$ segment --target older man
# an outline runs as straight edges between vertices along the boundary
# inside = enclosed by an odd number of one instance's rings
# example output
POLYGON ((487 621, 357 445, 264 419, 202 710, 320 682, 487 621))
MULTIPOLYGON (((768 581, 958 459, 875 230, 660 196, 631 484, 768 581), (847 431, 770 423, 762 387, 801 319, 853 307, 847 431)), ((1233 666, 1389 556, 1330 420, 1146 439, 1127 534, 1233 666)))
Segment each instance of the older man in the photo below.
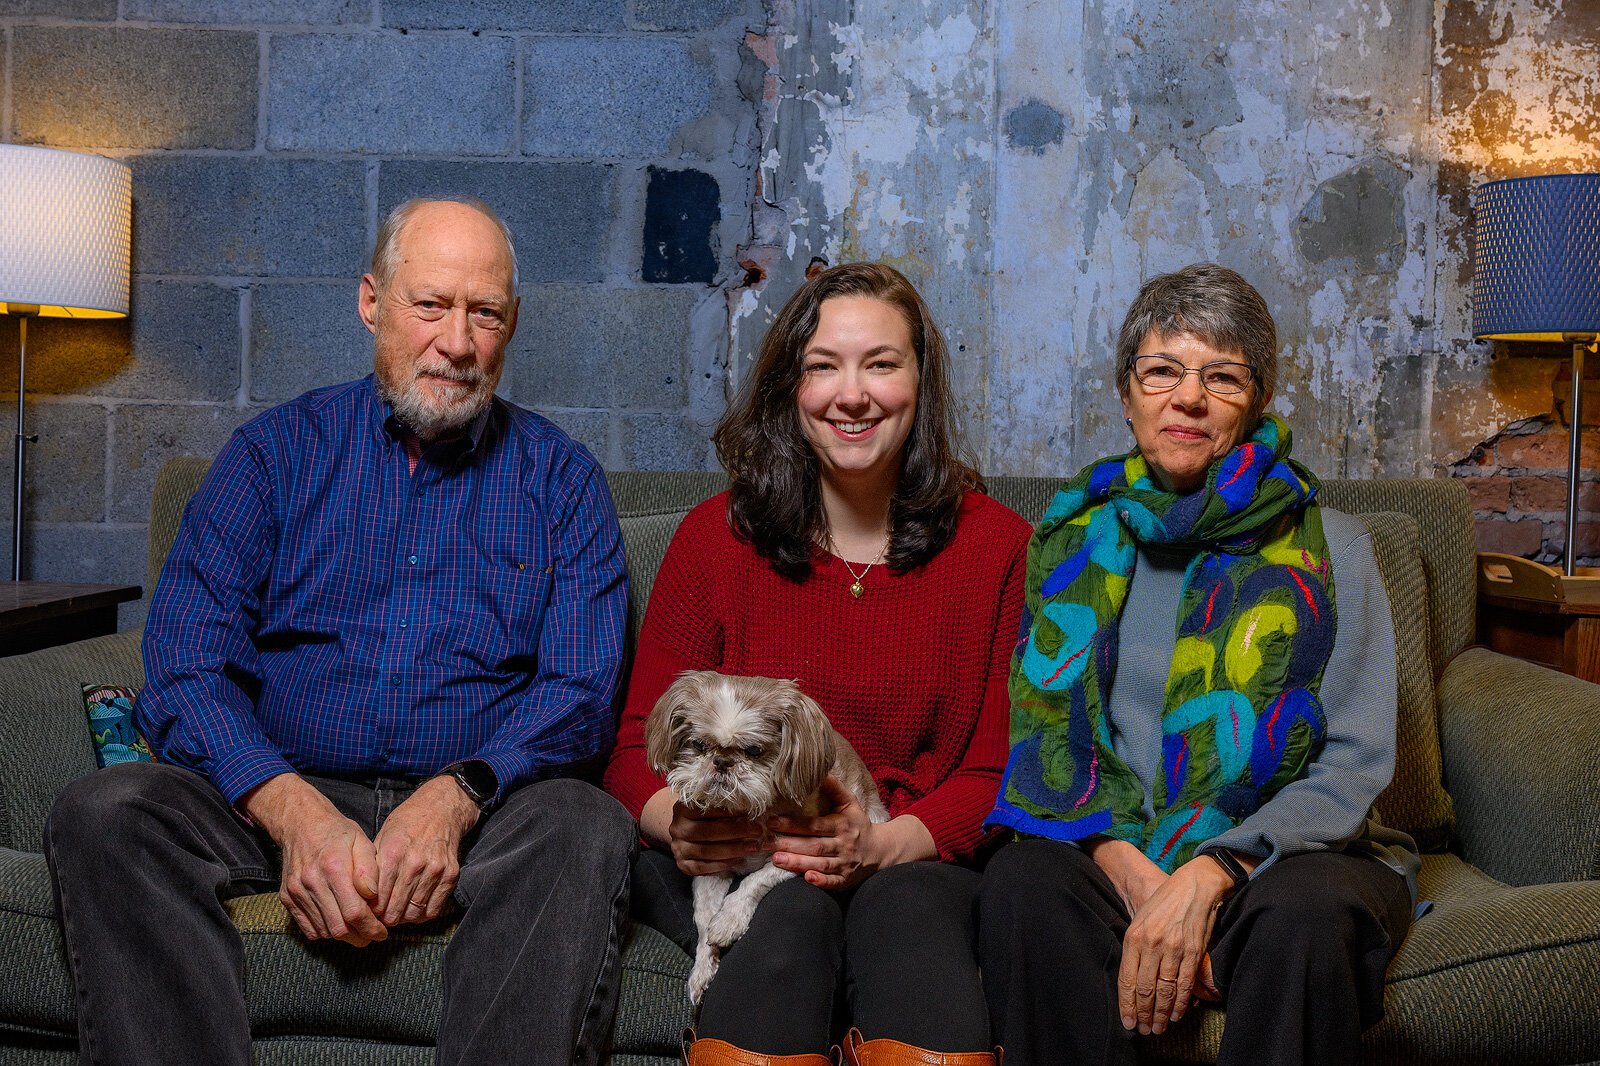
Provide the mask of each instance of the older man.
POLYGON ((144 647, 148 680, 136 716, 160 763, 117 766, 70 785, 52 811, 45 839, 77 993, 83 1062, 240 1064, 251 1059, 240 938, 221 900, 275 888, 305 938, 367 946, 397 927, 438 917, 453 899, 465 912, 445 955, 437 1062, 593 1062, 609 1027, 633 826, 619 805, 590 786, 562 776, 602 754, 612 735, 611 699, 621 657, 627 596, 620 534, 602 473, 588 453, 547 421, 493 397, 517 317, 514 253, 505 225, 477 201, 419 200, 397 207, 379 231, 371 272, 360 281, 359 313, 376 339, 373 377, 312 392, 256 418, 233 435, 190 505, 152 604, 144 647))

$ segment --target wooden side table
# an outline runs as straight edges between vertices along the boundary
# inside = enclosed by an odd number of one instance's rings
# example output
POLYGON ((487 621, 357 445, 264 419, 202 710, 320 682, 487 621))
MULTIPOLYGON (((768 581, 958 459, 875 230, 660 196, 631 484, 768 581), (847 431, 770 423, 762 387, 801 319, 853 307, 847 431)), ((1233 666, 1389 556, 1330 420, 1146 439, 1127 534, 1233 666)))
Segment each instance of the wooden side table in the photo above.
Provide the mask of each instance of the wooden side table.
POLYGON ((0 656, 14 655, 115 632, 117 627, 117 604, 138 599, 142 594, 141 586, 91 585, 25 581, 21 582, 0 582, 0 656))
POLYGON ((1485 593, 1480 593, 1478 608, 1478 641, 1498 652, 1543 664, 1589 681, 1600 682, 1600 604, 1541 600, 1485 593))

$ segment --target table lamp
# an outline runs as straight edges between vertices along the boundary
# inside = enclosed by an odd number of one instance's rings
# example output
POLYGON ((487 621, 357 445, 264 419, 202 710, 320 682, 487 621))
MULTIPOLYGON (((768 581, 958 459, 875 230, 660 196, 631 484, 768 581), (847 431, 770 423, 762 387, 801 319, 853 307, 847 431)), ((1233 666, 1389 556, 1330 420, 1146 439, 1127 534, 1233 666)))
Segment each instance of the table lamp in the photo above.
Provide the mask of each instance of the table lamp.
POLYGON ((128 314, 131 241, 131 169, 124 164, 93 155, 40 147, 0 144, 0 312, 18 317, 19 344, 12 540, 12 581, 21 581, 26 444, 24 413, 28 319, 34 317, 117 318, 128 314))
POLYGON ((1566 526, 1563 553, 1563 574, 1573 577, 1582 414, 1582 381, 1585 354, 1595 352, 1600 331, 1600 173, 1581 173, 1507 179, 1487 183, 1475 189, 1472 300, 1474 338, 1528 341, 1563 341, 1572 344, 1571 426, 1567 480, 1566 526))

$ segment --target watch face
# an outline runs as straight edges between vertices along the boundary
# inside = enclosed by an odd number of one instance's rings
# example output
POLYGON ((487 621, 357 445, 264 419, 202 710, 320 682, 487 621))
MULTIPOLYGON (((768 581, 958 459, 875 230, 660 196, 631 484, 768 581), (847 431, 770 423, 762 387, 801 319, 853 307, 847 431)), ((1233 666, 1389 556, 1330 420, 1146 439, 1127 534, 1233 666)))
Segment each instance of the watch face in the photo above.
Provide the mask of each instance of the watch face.
POLYGON ((452 774, 470 798, 481 806, 492 799, 497 787, 497 781, 493 772, 485 763, 475 761, 459 764, 451 769, 452 774))

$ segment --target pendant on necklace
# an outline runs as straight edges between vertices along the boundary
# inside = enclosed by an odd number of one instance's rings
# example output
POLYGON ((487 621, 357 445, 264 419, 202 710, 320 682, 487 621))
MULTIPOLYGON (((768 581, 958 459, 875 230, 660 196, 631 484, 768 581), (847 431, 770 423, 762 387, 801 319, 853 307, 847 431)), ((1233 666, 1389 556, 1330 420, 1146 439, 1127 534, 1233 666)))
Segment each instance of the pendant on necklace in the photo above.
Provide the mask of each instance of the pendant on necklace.
POLYGON ((864 591, 864 587, 858 579, 849 588, 850 593, 854 598, 859 599, 862 595, 864 591))

